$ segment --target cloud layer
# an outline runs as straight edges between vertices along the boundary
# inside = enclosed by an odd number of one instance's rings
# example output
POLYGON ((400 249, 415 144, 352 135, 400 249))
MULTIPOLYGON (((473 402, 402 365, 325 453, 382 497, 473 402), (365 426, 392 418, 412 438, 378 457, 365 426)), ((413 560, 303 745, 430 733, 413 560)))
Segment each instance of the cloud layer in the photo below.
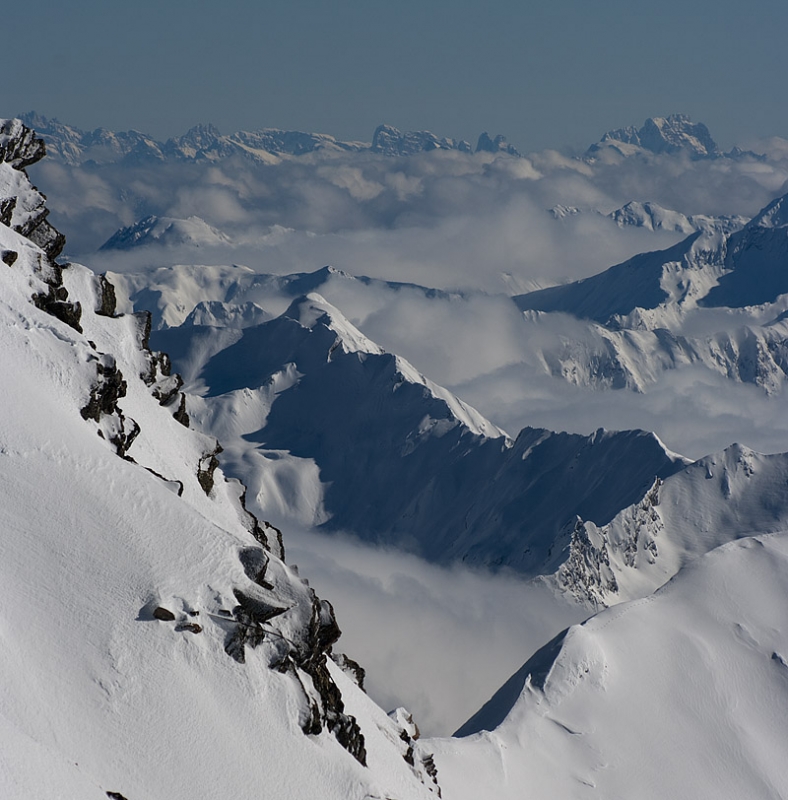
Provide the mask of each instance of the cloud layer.
POLYGON ((287 529, 288 562, 298 564, 303 574, 309 576, 318 594, 331 599, 344 634, 335 648, 360 662, 367 669, 367 691, 387 711, 402 705, 412 712, 424 735, 449 735, 471 716, 536 649, 565 627, 583 619, 588 613, 556 596, 542 584, 531 584, 502 574, 494 575, 458 567, 450 569, 440 568, 399 552, 373 548, 339 535, 329 536, 287 529))

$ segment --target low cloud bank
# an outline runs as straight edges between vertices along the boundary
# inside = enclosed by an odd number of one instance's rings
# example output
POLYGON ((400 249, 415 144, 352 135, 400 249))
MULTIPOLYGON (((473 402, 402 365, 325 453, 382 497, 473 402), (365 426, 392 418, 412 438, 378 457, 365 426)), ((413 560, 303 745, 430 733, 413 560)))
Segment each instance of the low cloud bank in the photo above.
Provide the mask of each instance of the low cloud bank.
POLYGON ((669 246, 680 235, 619 228, 592 210, 608 213, 632 200, 653 201, 686 214, 754 214, 779 192, 788 179, 788 155, 773 146, 771 161, 731 160, 694 161, 676 156, 654 156, 591 164, 550 151, 522 159, 437 151, 407 158, 390 158, 368 153, 319 158, 307 156, 273 165, 256 165, 239 158, 210 163, 127 166, 115 164, 68 167, 55 162, 36 164, 34 178, 49 195, 53 222, 67 234, 69 254, 115 271, 169 263, 244 263, 258 271, 280 273, 310 271, 329 263, 348 272, 445 288, 468 287, 512 293, 587 276, 638 252, 669 246), (105 253, 88 258, 118 227, 130 225, 150 214, 176 218, 199 217, 232 237, 234 246, 219 248, 143 248, 132 254, 105 253), (547 211, 559 204, 584 211, 557 221, 547 211))

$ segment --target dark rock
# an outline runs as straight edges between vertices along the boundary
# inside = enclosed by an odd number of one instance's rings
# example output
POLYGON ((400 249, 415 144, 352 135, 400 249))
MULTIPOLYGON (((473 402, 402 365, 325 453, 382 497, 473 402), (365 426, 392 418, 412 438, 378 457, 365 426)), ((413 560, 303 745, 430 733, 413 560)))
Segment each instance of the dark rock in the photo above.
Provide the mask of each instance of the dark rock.
POLYGON ((152 316, 150 311, 142 311, 140 312, 134 312, 133 316, 138 320, 138 332, 141 349, 150 351, 149 342, 152 326, 152 316))
POLYGON ((332 653, 331 657, 335 664, 352 679, 362 691, 365 691, 364 683, 366 675, 364 668, 360 666, 357 662, 346 655, 342 653, 332 653))
POLYGON ((86 420, 91 419, 99 423, 102 414, 110 415, 118 411, 117 406, 118 399, 126 395, 127 385, 122 374, 115 364, 112 358, 107 364, 97 363, 97 382, 92 389, 89 401, 81 410, 82 417, 86 420))
POLYGON ((112 791, 106 791, 106 796, 112 800, 128 800, 121 793, 112 791))
POLYGON ((519 152, 513 145, 509 144, 503 135, 497 135, 493 140, 487 132, 483 132, 479 137, 476 148, 476 152, 504 153, 514 156, 522 156, 519 152))
POLYGON ((163 607, 159 606, 154 609, 152 613, 153 617, 161 621, 174 621, 175 617, 174 613, 163 607))
POLYGON ((61 253, 65 245, 65 236, 54 228, 46 219, 49 213, 49 209, 43 209, 39 214, 24 225, 16 228, 16 230, 42 249, 50 260, 54 261, 61 253))
POLYGON ((223 451, 217 441, 214 451, 203 456, 198 466, 197 477, 199 484, 209 497, 214 485, 214 471, 219 467, 219 462, 216 456, 223 451))
POLYGON ((141 431, 140 427, 136 421, 119 413, 120 425, 120 430, 114 435, 109 437, 109 442, 115 446, 117 455, 128 460, 133 460, 125 455, 141 431))
POLYGON ((10 267, 15 263, 18 257, 18 252, 11 250, 3 251, 0 257, 4 263, 10 267))
POLYGON ((80 323, 82 310, 80 303, 70 303, 58 298, 63 296, 64 287, 56 289, 50 285, 47 293, 40 293, 33 295, 32 300, 37 307, 68 325, 80 333, 84 332, 80 323))
POLYGON ((181 623, 175 626, 175 631, 182 632, 187 631, 194 634, 198 634, 202 632, 203 628, 199 624, 195 623, 181 623))
POLYGON ((96 313, 103 316, 112 317, 116 316, 116 297, 114 285, 103 274, 98 276, 99 302, 96 313))
POLYGON ((18 119, 4 120, 0 128, 0 161, 8 163, 17 170, 22 170, 42 159, 46 154, 46 147, 44 141, 36 135, 34 131, 26 126, 18 119))
POLYGON ((13 212, 16 206, 17 201, 17 197, 10 197, 1 199, 0 200, 0 223, 11 228, 13 212))
POLYGON ((173 416, 173 418, 182 425, 188 428, 190 424, 190 418, 186 409, 186 396, 181 392, 179 405, 173 416))
POLYGON ((266 551, 262 549, 254 547, 249 547, 240 551, 239 557, 247 577, 260 586, 269 590, 273 589, 273 585, 265 581, 265 576, 269 561, 269 557, 266 551))

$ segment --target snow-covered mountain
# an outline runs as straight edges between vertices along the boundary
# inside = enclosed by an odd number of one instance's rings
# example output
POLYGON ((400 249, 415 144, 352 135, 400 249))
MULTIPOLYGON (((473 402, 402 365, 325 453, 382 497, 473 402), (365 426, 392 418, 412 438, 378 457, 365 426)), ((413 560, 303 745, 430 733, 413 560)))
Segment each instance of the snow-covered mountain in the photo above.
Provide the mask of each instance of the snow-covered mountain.
POLYGON ((655 595, 610 609, 564 632, 535 654, 458 733, 465 738, 436 741, 436 759, 447 798, 462 800, 483 796, 511 800, 534 796, 564 798, 627 797, 651 799, 713 797, 733 800, 741 797, 769 799, 784 796, 788 788, 788 770, 782 749, 788 733, 788 636, 784 623, 788 610, 788 533, 746 538, 720 548, 693 562, 655 595))
POLYGON ((771 393, 780 391, 786 377, 788 337, 784 314, 788 289, 788 225, 785 218, 788 196, 774 200, 742 228, 737 220, 694 220, 699 228, 682 242, 666 250, 644 253, 587 279, 516 296, 514 300, 523 312, 566 313, 590 321, 587 337, 574 341, 566 339, 560 348, 543 352, 544 361, 551 373, 580 385, 599 385, 641 391, 664 370, 696 363, 737 382, 755 383, 771 393), (710 309, 723 310, 728 318, 711 315, 710 309), (686 322, 691 318, 695 324, 686 331, 686 322))
POLYGON ((468 141, 446 138, 439 138, 434 134, 428 131, 422 131, 402 132, 393 126, 382 124, 374 132, 371 148, 372 152, 390 156, 407 156, 434 150, 455 150, 468 153, 473 151, 468 141))
POLYGON ((693 123, 687 115, 675 114, 667 117, 658 117, 648 118, 640 129, 631 126, 606 132, 598 143, 591 146, 586 154, 587 159, 596 157, 607 148, 616 150, 623 155, 630 155, 641 149, 653 153, 685 153, 694 158, 715 158, 723 155, 704 123, 693 123))
MULTIPOLYGON (((23 171, 43 155, 42 142, 18 121, 0 122, 0 324, 4 414, 0 422, 0 471, 3 477, 0 630, 0 791, 11 800, 58 794, 71 798, 400 798, 447 797, 595 796, 765 798, 785 795, 788 781, 781 748, 787 734, 787 454, 763 456, 739 444, 690 464, 648 432, 599 430, 590 437, 526 427, 515 439, 402 358, 379 347, 316 289, 400 291, 405 285, 358 279, 330 268, 285 276, 259 275, 243 267, 187 267, 135 275, 98 277, 85 267, 55 263, 64 239, 47 221, 44 199, 23 171), (281 532, 255 511, 416 551, 437 562, 512 569, 592 607, 616 605, 547 643, 458 731, 462 738, 424 742, 403 708, 387 715, 361 691, 359 665, 334 649, 340 630, 332 607, 286 561, 281 532)), ((649 372, 694 359, 756 382, 785 372, 786 198, 777 199, 746 225, 703 224, 675 248, 634 258, 589 280, 515 298, 527 318, 574 314, 611 347, 607 361, 569 341, 578 382, 609 379, 618 365, 644 388, 649 372), (742 329, 689 335, 685 325, 710 326, 723 317, 749 320, 742 329)), ((216 131, 199 128, 182 147, 210 153, 216 131)), ((668 219, 659 210, 630 207, 625 224, 668 219)), ((660 135, 680 139, 676 119, 660 135)), ((408 285, 406 290, 428 300, 429 290, 408 285)), ((572 357, 557 364, 570 376, 572 357)))
POLYGON ((91 131, 84 131, 56 120, 44 117, 34 112, 19 115, 23 123, 34 129, 45 142, 51 156, 58 161, 73 166, 84 164, 105 164, 117 162, 140 163, 170 160, 181 162, 199 161, 210 162, 239 155, 263 162, 276 161, 278 156, 295 156, 318 151, 335 152, 351 152, 369 148, 365 143, 339 141, 330 135, 265 128, 250 132, 241 131, 225 136, 213 125, 198 124, 183 135, 161 142, 146 134, 135 131, 115 132, 102 128, 91 131))
POLYGON ((198 217, 193 216, 188 219, 176 219, 151 215, 130 226, 120 229, 102 245, 101 250, 128 250, 135 247, 154 245, 169 246, 189 245, 195 247, 229 244, 230 238, 198 217))
POLYGON ((686 215, 664 208, 657 203, 631 201, 608 215, 620 227, 633 226, 655 231, 674 231, 687 234, 703 230, 718 229, 728 233, 738 230, 748 222, 747 218, 736 216, 713 217, 706 215, 686 215))
POLYGON ((148 348, 150 317, 145 314, 117 314, 112 284, 82 266, 57 264, 36 239, 53 247, 60 240, 42 217, 42 200, 22 170, 43 154, 42 142, 16 120, 0 125, 0 196, 11 217, 0 225, 0 248, 3 254, 0 360, 4 374, 0 450, 3 487, 2 579, 0 685, 0 793, 11 800, 40 796, 133 798, 254 797, 426 797, 438 791, 431 756, 415 738, 417 731, 403 710, 389 718, 361 692, 354 663, 331 650, 340 634, 332 607, 285 563, 281 533, 246 510, 244 485, 224 477, 216 457, 220 450, 216 440, 191 428, 169 358, 148 348))
MULTIPOLYGON (((315 153, 328 155, 366 151, 381 155, 402 157, 435 150, 454 150, 470 154, 475 151, 467 141, 438 136, 428 131, 403 132, 390 125, 382 124, 375 130, 371 143, 340 140, 326 134, 266 128, 223 134, 212 124, 199 124, 180 136, 161 142, 146 134, 136 131, 115 132, 102 128, 91 131, 85 131, 31 111, 20 115, 20 119, 44 140, 51 156, 58 161, 68 165, 149 162, 164 161, 187 162, 213 162, 239 155, 263 163, 276 163, 278 159, 315 153)), ((476 152, 489 152, 520 156, 519 152, 500 135, 493 138, 484 132, 478 139, 476 152)))

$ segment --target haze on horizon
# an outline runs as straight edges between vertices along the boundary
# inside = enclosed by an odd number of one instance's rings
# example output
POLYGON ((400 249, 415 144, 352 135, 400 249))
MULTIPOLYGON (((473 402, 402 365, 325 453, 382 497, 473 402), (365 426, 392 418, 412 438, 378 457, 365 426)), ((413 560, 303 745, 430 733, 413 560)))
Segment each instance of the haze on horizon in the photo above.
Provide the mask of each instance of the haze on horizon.
POLYGON ((112 4, 88 0, 76 6, 41 0, 32 19, 29 8, 16 4, 5 11, 6 59, 23 76, 4 87, 4 115, 11 116, 31 109, 82 128, 139 129, 160 138, 176 135, 201 122, 211 122, 225 132, 266 127, 320 131, 342 138, 369 141, 376 126, 384 121, 405 130, 431 130, 440 135, 475 141, 481 131, 504 134, 522 152, 554 147, 585 147, 610 128, 641 123, 648 116, 685 113, 709 126, 724 149, 763 136, 788 136, 788 107, 782 75, 783 34, 788 28, 788 6, 779 0, 760 0, 746 7, 735 0, 721 0, 712 7, 704 0, 667 0, 657 5, 637 6, 618 0, 593 5, 576 0, 521 4, 511 0, 416 3, 406 0, 394 6, 374 0, 344 0, 330 5, 311 0, 279 5, 233 0, 218 7, 203 0, 112 4))

